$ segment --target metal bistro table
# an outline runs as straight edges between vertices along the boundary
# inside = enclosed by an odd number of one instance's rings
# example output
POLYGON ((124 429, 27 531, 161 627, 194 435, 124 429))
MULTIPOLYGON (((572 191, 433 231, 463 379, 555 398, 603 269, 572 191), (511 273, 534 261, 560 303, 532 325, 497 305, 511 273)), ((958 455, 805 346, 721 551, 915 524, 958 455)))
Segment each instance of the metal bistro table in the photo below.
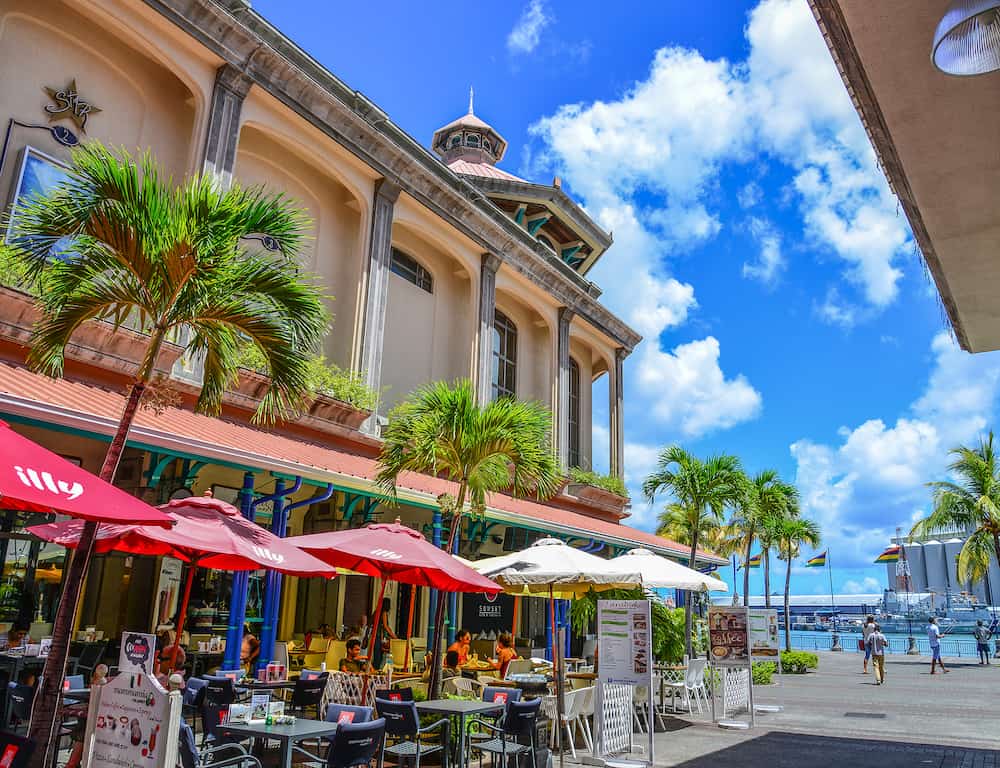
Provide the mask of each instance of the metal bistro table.
POLYGON ((280 768, 292 768, 292 754, 295 744, 300 741, 325 737, 331 737, 337 732, 338 724, 329 722, 303 719, 296 719, 295 723, 288 725, 278 724, 268 725, 261 723, 254 724, 248 723, 224 724, 219 726, 219 730, 235 736, 254 739, 277 740, 281 745, 280 768))
POLYGON ((458 753, 453 764, 459 768, 464 768, 465 764, 466 730, 466 718, 471 715, 495 713, 504 709, 506 705, 497 703, 471 700, 445 699, 420 702, 416 704, 417 711, 421 714, 433 714, 459 718, 459 726, 458 753))

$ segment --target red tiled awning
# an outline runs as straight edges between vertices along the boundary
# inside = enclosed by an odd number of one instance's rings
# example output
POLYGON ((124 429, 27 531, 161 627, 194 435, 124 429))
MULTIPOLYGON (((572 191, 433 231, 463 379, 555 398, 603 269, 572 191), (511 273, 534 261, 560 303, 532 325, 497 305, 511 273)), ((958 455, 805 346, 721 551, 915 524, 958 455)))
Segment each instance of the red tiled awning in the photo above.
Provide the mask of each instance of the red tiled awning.
MULTIPOLYGON (((372 481, 378 472, 376 459, 295 439, 168 405, 160 410, 139 409, 129 441, 237 466, 289 474, 368 492, 374 491, 372 481)), ((0 413, 73 428, 96 435, 112 435, 124 404, 124 395, 96 386, 63 379, 54 379, 8 363, 0 363, 0 413)), ((644 547, 681 557, 690 552, 683 545, 625 525, 594 518, 543 503, 493 493, 488 504, 490 517, 508 523, 530 525, 569 535, 592 537, 617 546, 644 547)), ((453 484, 444 479, 408 472, 399 477, 400 500, 431 505, 440 494, 457 492, 453 484)), ((705 553, 704 558, 721 565, 727 561, 705 553)))

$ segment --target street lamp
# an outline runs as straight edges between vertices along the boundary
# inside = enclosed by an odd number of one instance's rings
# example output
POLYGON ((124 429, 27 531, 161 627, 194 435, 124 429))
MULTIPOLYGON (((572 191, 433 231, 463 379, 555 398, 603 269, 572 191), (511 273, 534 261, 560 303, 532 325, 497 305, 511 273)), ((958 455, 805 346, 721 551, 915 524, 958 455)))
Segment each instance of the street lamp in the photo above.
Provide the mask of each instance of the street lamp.
POLYGON ((1000 69, 1000 0, 952 0, 940 22, 934 35, 931 56, 934 66, 944 73, 959 76, 969 76, 983 74, 1000 69))

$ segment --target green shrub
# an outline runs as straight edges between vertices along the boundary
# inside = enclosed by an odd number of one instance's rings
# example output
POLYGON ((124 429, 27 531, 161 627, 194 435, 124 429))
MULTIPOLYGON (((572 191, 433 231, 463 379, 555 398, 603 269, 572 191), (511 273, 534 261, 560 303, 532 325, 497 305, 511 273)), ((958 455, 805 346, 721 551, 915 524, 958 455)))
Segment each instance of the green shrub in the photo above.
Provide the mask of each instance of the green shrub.
POLYGON ((579 467, 571 467, 569 470, 569 478, 572 483, 576 483, 594 486, 626 498, 628 497, 628 492, 622 479, 616 476, 600 474, 591 470, 585 470, 579 467))
POLYGON ((772 682, 772 675, 776 672, 777 666, 774 662, 755 662, 752 667, 752 677, 754 685, 770 685, 772 682))
POLYGON ((804 651, 783 651, 781 655, 782 672, 792 674, 804 674, 811 670, 818 668, 819 659, 817 654, 804 651))

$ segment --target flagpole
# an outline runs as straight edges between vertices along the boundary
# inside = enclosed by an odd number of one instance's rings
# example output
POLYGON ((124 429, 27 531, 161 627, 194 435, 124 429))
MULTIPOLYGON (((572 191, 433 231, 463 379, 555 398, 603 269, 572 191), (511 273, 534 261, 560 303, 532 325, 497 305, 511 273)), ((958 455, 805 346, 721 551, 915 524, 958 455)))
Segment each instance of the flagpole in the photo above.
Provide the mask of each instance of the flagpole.
POLYGON ((831 608, 831 621, 833 634, 831 646, 831 651, 841 651, 843 650, 839 643, 839 634, 837 631, 837 623, 835 617, 836 610, 834 593, 832 569, 832 560, 830 556, 830 549, 828 548, 826 555, 826 563, 828 568, 830 584, 831 608))

